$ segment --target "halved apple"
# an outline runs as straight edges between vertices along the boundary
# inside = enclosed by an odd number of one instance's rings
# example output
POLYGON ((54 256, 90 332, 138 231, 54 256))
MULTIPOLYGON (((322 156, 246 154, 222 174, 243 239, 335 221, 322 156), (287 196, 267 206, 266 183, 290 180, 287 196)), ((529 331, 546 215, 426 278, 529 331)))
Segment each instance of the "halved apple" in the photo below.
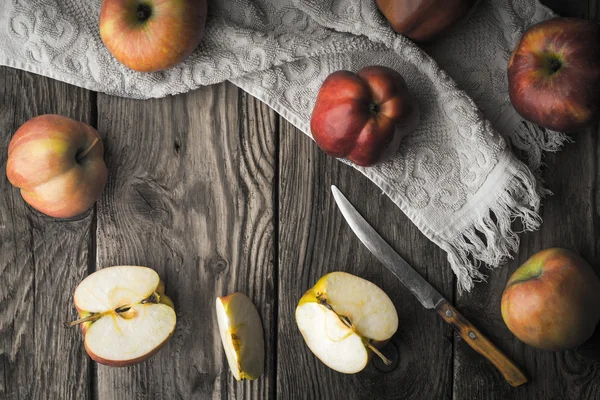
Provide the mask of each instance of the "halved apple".
POLYGON ((87 352, 92 359, 100 363, 111 366, 128 366, 141 362, 155 354, 168 340, 173 333, 176 325, 176 317, 172 301, 164 293, 164 285, 155 271, 147 267, 133 266, 116 266, 102 269, 91 274, 80 283, 74 292, 74 303, 81 318, 68 324, 69 327, 80 323, 84 337, 84 345, 87 352))
POLYGON ((366 280, 344 272, 334 272, 324 275, 300 300, 295 313, 297 324, 310 350, 325 364, 336 371, 348 374, 357 373, 366 367, 372 353, 376 353, 385 362, 390 362, 375 348, 387 342, 398 329, 398 318, 396 310, 390 298, 376 285, 366 280))
POLYGON ((257 379, 264 372, 264 337, 262 324, 257 309, 250 299, 243 293, 237 292, 227 296, 216 298, 216 311, 219 330, 223 345, 230 368, 236 380, 246 379, 251 380, 257 379))

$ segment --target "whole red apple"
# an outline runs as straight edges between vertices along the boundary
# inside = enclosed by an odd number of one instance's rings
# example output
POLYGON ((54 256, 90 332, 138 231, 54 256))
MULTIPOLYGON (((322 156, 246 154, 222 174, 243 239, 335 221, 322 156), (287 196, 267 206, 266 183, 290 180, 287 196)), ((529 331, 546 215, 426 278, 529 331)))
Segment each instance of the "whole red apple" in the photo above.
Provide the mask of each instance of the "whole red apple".
POLYGON ((178 64, 191 54, 198 45, 203 37, 207 11, 207 0, 103 0, 101 9, 99 26, 101 38, 108 49, 119 62, 134 70, 142 72, 152 72, 170 68, 178 64))
POLYGON ((415 100, 410 94, 403 78, 399 73, 392 69, 380 66, 364 67, 358 74, 347 71, 338 71, 331 74, 324 81, 318 94, 311 118, 311 129, 313 137, 321 149, 331 156, 346 158, 361 166, 368 166, 393 156, 397 151, 402 138, 413 130, 418 121, 418 110, 415 100))
POLYGON ((103 159, 103 144, 97 131, 87 124, 59 115, 42 115, 29 120, 18 129, 9 144, 6 171, 9 181, 20 189, 23 199, 34 208, 47 215, 59 218, 69 218, 82 213, 91 207, 101 194, 107 180, 107 169, 103 159))
POLYGON ((577 254, 561 248, 551 248, 536 253, 514 272, 510 278, 503 293, 501 303, 501 312, 506 325, 516 337, 530 346, 550 350, 564 350, 580 345, 591 337, 600 319, 600 280, 590 265, 577 254))
POLYGON ((408 37, 415 41, 426 41, 431 40, 437 37, 465 16, 475 3, 476 0, 376 0, 378 8, 391 25, 392 29, 398 33, 408 37))
POLYGON ((508 66, 508 79, 510 99, 514 107, 521 116, 530 121, 547 128, 558 131, 573 133, 597 121, 600 108, 600 25, 588 20, 573 18, 556 18, 535 25, 526 31, 511 55, 508 66))

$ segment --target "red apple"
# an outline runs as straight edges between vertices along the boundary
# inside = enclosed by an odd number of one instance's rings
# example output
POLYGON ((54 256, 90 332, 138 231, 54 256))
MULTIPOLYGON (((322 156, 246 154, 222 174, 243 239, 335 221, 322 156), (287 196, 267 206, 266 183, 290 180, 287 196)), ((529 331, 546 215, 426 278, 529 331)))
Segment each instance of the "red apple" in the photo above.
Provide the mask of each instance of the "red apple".
POLYGON ((368 166, 391 157, 396 153, 402 138, 413 130, 418 121, 418 109, 415 101, 409 92, 402 76, 393 69, 379 66, 364 67, 358 74, 347 71, 337 71, 328 76, 323 83, 318 94, 311 119, 311 129, 313 137, 321 149, 331 156, 347 158, 359 166, 368 166))
POLYGON ((526 31, 510 57, 508 68, 509 95, 513 106, 522 117, 534 123, 553 130, 572 133, 582 129, 597 121, 600 108, 600 25, 588 20, 573 18, 557 18, 536 24, 526 31))
POLYGON ((18 129, 9 144, 6 171, 9 181, 15 186, 20 188, 23 199, 33 207, 46 215, 59 218, 69 218, 82 213, 91 207, 101 194, 107 179, 107 170, 103 158, 103 144, 97 131, 87 124, 59 115, 42 115, 29 120, 18 129))
POLYGON ((502 295, 501 306, 502 317, 512 333, 525 343, 534 347, 550 350, 564 350, 580 345, 591 337, 600 319, 600 280, 590 265, 578 255, 568 250, 557 248, 551 248, 536 253, 514 272, 510 278, 502 295))
POLYGON ((465 16, 475 3, 475 0, 376 0, 378 8, 396 32, 416 41, 427 41, 437 37, 465 16))
POLYGON ((107 48, 119 62, 134 70, 142 72, 152 72, 170 68, 178 64, 191 54, 200 42, 203 36, 207 12, 207 0, 103 0, 100 15, 100 35, 107 48))

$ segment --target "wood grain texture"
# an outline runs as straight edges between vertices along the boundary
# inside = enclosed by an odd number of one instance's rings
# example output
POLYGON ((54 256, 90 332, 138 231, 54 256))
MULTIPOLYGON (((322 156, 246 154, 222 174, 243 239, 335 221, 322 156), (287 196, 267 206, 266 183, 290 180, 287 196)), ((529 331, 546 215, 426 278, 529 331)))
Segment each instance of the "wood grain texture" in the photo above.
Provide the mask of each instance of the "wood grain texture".
POLYGON ((62 327, 63 321, 77 318, 71 297, 74 289, 87 272, 88 251, 93 213, 89 212, 76 220, 63 221, 44 216, 27 205, 22 199, 18 190, 7 181, 5 168, 9 141, 18 127, 32 117, 47 113, 57 113, 90 123, 90 95, 88 91, 22 71, 0 67, 0 209, 0 399, 85 399, 89 397, 88 373, 89 363, 77 329, 67 330, 62 327))
MULTIPOLYGON (((472 292, 460 297, 457 302, 457 307, 514 361, 523 368, 530 382, 517 388, 510 387, 495 370, 486 367, 486 362, 460 339, 456 342, 454 398, 459 399, 568 399, 600 399, 600 361, 585 358, 576 350, 561 352, 550 352, 532 348, 517 340, 503 323, 500 311, 501 294, 510 275, 532 255, 542 249, 555 246, 568 248, 580 254, 595 267, 596 272, 600 275, 600 248, 597 239, 600 227, 600 211, 598 181, 600 174, 598 164, 599 150, 598 141, 599 129, 590 129, 573 136, 575 143, 565 145, 561 152, 546 155, 546 167, 544 172, 545 186, 555 193, 546 198, 541 211, 544 222, 539 231, 521 235, 521 243, 518 255, 505 266, 490 273, 487 284, 478 284, 472 292)), ((577 16, 599 21, 600 0, 565 1, 557 0, 543 0, 545 4, 566 16, 577 16)), ((597 328, 596 337, 600 333, 597 328)))
POLYGON ((438 313, 446 322, 450 324, 460 337, 473 349, 490 361, 503 376, 510 385, 516 387, 521 385, 527 382, 527 378, 515 363, 508 358, 486 337, 457 310, 451 305, 447 301, 443 301, 436 309, 438 313))
POLYGON ((178 319, 174 336, 156 356, 139 365, 120 369, 98 366, 98 399, 125 399, 260 398, 273 397, 275 388, 274 351, 276 319, 276 276, 274 254, 273 182, 275 175, 276 115, 264 105, 229 84, 220 84, 173 97, 142 101, 98 95, 99 131, 106 137, 107 159, 110 172, 106 191, 98 206, 97 268, 123 264, 145 265, 155 269, 166 283, 166 292, 174 301, 178 319), (245 292, 256 304, 266 332, 266 372, 258 381, 237 383, 229 371, 216 324, 215 298, 236 291, 245 292))
MULTIPOLYGON (((506 266, 491 273, 487 283, 478 283, 473 291, 454 300, 455 282, 444 252, 428 240, 393 203, 357 171, 324 155, 311 140, 256 100, 227 83, 160 100, 138 101, 98 95, 97 110, 94 93, 28 73, 0 67, 0 312, 0 399, 189 399, 194 398, 459 399, 562 399, 592 400, 600 397, 600 331, 581 349, 555 353, 534 349, 518 341, 505 326, 500 315, 500 298, 509 275, 533 253, 550 246, 564 246, 582 254, 600 275, 600 162, 599 128, 581 132, 561 152, 546 156, 545 185, 555 193, 544 201, 542 230, 523 235, 519 254, 506 266), (179 316, 175 336, 155 357, 137 366, 118 369, 95 365, 84 352, 80 331, 62 329, 61 322, 77 317, 72 304, 72 291, 86 274, 89 262, 94 269, 119 264, 139 264, 154 267, 165 281, 179 316), (99 130, 105 141, 110 177, 96 214, 92 212, 74 221, 59 221, 43 216, 27 206, 5 177, 6 152, 11 136, 28 118, 51 111, 94 124, 97 111, 99 130), (326 272, 344 270, 372 281, 388 293, 399 313, 399 329, 383 352, 399 362, 388 372, 373 363, 357 375, 343 375, 329 369, 310 352, 297 328, 293 314, 299 298, 326 272), (513 389, 500 374, 433 312, 425 309, 358 241, 337 210, 328 186, 335 183, 365 217, 398 252, 526 373, 531 382, 513 389), (218 334, 214 310, 214 297, 242 290, 257 304, 266 331, 266 372, 258 381, 238 383, 230 374, 218 334)), ((584 17, 600 22, 600 0, 542 0, 561 15, 584 17)))
POLYGON ((309 398, 314 399, 437 399, 452 398, 452 329, 432 311, 424 309, 413 296, 357 239, 338 210, 329 187, 334 183, 361 213, 397 251, 442 293, 452 300, 453 293, 453 276, 450 268, 439 267, 446 264, 444 252, 426 239, 410 221, 376 186, 354 169, 326 156, 309 138, 283 120, 281 132, 279 213, 279 312, 277 375, 277 397, 283 399, 309 398), (303 294, 323 275, 333 271, 345 271, 371 281, 383 289, 391 298, 399 314, 399 329, 383 352, 392 358, 397 349, 399 364, 389 372, 380 372, 372 362, 360 374, 346 375, 331 370, 316 358, 307 347, 296 325, 294 314, 297 303, 303 294))

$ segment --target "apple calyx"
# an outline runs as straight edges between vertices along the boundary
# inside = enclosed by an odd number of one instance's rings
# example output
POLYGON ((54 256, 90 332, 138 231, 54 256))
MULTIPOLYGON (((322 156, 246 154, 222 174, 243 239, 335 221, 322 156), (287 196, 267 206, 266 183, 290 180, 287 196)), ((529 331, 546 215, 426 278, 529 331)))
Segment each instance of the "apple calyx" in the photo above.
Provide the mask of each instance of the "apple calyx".
POLYGON ((370 103, 368 107, 369 107, 369 111, 373 114, 379 114, 379 113, 381 109, 380 105, 375 103, 370 103))
MULTIPOLYGON (((343 324, 353 331, 358 334, 354 326, 351 321, 347 316, 341 315, 334 310, 332 306, 328 303, 323 293, 317 293, 316 298, 318 303, 334 313, 341 321, 343 324)), ((363 338, 363 344, 381 359, 384 364, 389 366, 393 362, 386 357, 376 348, 372 345, 370 340, 363 338)))
POLYGON ((78 152, 76 155, 76 162, 79 163, 85 158, 94 147, 100 140, 98 137, 96 137, 90 146, 89 146, 81 152, 78 152))
MULTIPOLYGON (((113 314, 118 315, 123 318, 128 319, 135 317, 135 312, 131 312, 131 307, 135 304, 126 304, 118 307, 114 309, 98 313, 93 313, 85 317, 69 322, 64 322, 64 327, 67 328, 81 324, 81 323, 92 322, 106 315, 113 314)), ((151 303, 156 304, 160 303, 160 296, 157 292, 153 292, 148 298, 142 300, 139 304, 144 304, 151 303)))

